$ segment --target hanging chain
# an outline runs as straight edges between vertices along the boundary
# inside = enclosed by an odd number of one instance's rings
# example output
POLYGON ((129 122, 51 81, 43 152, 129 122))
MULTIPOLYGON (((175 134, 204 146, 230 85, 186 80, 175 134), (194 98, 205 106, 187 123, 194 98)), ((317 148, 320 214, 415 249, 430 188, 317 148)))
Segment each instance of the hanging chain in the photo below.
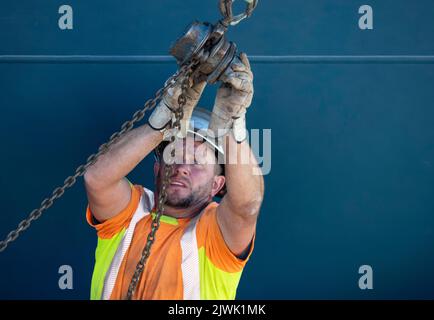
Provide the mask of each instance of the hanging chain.
MULTIPOLYGON (((128 289, 127 296, 127 300, 131 300, 136 290, 138 283, 143 272, 148 258, 150 255, 150 251, 155 239, 155 235, 160 225, 160 219, 164 212, 164 205, 167 199, 167 189, 170 183, 170 178, 173 172, 173 166, 164 164, 163 169, 164 174, 162 184, 159 193, 159 197, 157 207, 157 211, 151 223, 151 230, 148 235, 141 257, 137 265, 128 289)), ((175 120, 171 127, 177 129, 170 139, 171 143, 167 146, 172 146, 171 155, 173 159, 175 156, 175 152, 174 143, 177 138, 176 132, 178 132, 181 128, 181 124, 180 122, 183 117, 183 109, 187 101, 186 94, 186 90, 188 89, 192 72, 192 67, 190 69, 186 70, 185 76, 182 80, 181 85, 181 93, 178 98, 178 108, 174 109, 175 120)), ((195 65, 195 62, 191 62, 191 66, 195 65)))
POLYGON ((192 69, 197 62, 193 61, 189 64, 183 65, 179 70, 166 81, 163 87, 156 92, 154 97, 145 102, 143 109, 141 109, 135 112, 132 119, 126 122, 121 126, 121 130, 112 134, 108 142, 104 143, 98 148, 98 152, 89 156, 86 163, 76 168, 75 173, 64 180, 64 184, 60 187, 55 188, 51 196, 43 200, 39 208, 33 210, 26 219, 23 220, 19 223, 17 228, 11 231, 3 241, 0 241, 0 252, 3 252, 11 242, 15 241, 22 232, 29 228, 33 220, 34 221, 41 217, 42 213, 53 205, 54 201, 62 197, 66 189, 70 188, 75 184, 78 177, 83 176, 89 166, 93 165, 99 157, 108 151, 110 147, 133 128, 135 124, 143 118, 146 112, 152 109, 156 106, 158 100, 166 93, 169 88, 173 87, 177 80, 183 77, 187 74, 190 75, 192 69))

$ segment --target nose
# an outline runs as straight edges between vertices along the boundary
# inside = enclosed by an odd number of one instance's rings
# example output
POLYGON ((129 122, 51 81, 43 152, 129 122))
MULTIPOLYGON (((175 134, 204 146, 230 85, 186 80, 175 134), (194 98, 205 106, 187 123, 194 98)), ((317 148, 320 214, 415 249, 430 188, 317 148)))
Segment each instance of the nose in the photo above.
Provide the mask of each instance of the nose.
POLYGON ((176 164, 173 173, 174 177, 175 176, 179 175, 187 177, 190 175, 190 171, 187 165, 181 164, 176 164))

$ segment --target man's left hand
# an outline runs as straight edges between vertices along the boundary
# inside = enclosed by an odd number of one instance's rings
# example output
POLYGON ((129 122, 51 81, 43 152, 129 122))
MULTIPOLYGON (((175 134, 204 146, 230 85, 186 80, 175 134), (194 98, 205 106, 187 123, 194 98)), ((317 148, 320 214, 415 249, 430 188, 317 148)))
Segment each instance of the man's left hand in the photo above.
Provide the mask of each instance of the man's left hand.
POLYGON ((216 97, 211 120, 209 125, 209 129, 214 136, 218 137, 224 135, 232 128, 235 140, 239 143, 245 140, 247 136, 245 114, 247 109, 251 104, 254 92, 253 85, 253 75, 246 53, 241 53, 239 57, 235 57, 233 61, 229 67, 221 77, 222 84, 218 90, 216 97))

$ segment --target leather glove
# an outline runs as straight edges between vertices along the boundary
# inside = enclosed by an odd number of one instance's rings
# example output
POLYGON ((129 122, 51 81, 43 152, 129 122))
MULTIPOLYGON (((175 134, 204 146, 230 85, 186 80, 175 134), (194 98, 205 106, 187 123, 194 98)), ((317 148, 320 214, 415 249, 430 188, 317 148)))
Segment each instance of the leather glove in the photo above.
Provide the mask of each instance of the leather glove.
POLYGON ((220 78, 222 84, 217 92, 213 112, 209 126, 209 133, 215 137, 219 137, 225 135, 231 128, 235 139, 239 144, 247 138, 246 123, 245 116, 247 108, 251 105, 254 91, 253 84, 253 75, 246 53, 241 53, 239 57, 235 57, 230 66, 220 78))
MULTIPOLYGON (((182 91, 181 85, 184 78, 182 77, 176 81, 173 87, 169 88, 162 98, 149 118, 148 123, 154 130, 158 130, 163 133, 163 140, 169 140, 170 136, 174 133, 175 128, 170 128, 176 119, 173 111, 179 107, 178 98, 182 91)), ((176 136, 182 138, 186 137, 189 124, 192 113, 197 104, 206 85, 206 81, 203 81, 191 86, 191 82, 186 91, 186 103, 183 108, 183 117, 181 121, 181 129, 176 136)))

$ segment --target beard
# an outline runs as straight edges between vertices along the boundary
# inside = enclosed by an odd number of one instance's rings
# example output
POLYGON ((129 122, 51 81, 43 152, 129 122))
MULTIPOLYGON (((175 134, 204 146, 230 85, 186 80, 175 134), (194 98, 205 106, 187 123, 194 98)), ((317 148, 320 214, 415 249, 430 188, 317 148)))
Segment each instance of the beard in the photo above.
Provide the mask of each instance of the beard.
MULTIPOLYGON (((191 207, 203 202, 207 199, 211 193, 211 183, 206 183, 198 187, 193 190, 190 185, 187 187, 189 192, 179 192, 175 189, 174 191, 170 186, 166 189, 167 195, 166 202, 165 202, 168 206, 179 209, 183 209, 191 207)), ((157 187, 159 191, 161 190, 162 180, 161 173, 158 178, 157 187)))
MULTIPOLYGON (((211 183, 205 183, 194 190, 192 190, 190 183, 187 187, 189 192, 175 190, 169 186, 166 189, 167 196, 165 204, 173 208, 180 209, 185 209, 195 205, 202 202, 207 199, 211 193, 211 183)), ((157 189, 160 193, 161 190, 162 178, 161 170, 157 181, 157 189)))
POLYGON ((204 202, 206 201, 211 193, 210 187, 206 184, 201 186, 195 190, 190 190, 189 194, 182 194, 182 195, 177 192, 171 192, 170 188, 165 190, 168 190, 166 204, 171 207, 175 208, 182 209, 188 208, 204 202))
POLYGON ((186 208, 190 207, 192 203, 194 203, 196 199, 195 198, 192 192, 189 195, 181 197, 181 196, 174 194, 169 194, 167 198, 166 203, 168 205, 175 208, 186 208))

